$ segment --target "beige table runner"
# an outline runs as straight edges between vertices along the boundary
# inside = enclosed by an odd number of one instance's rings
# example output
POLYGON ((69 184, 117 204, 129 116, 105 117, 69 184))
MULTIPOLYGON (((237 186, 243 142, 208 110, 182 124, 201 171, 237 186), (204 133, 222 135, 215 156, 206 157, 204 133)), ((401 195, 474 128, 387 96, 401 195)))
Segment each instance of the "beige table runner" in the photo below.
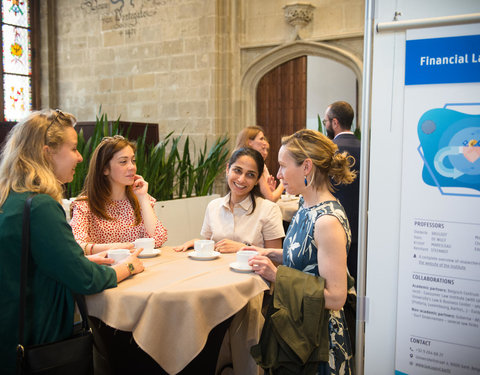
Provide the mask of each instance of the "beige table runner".
MULTIPOLYGON (((182 370, 202 349, 212 328, 241 310, 253 298, 269 288, 266 282, 260 277, 252 273, 239 273, 230 269, 229 264, 235 261, 235 254, 223 254, 213 260, 194 260, 188 257, 188 253, 177 253, 168 247, 164 247, 160 255, 154 258, 144 259, 145 271, 120 283, 117 288, 109 289, 87 298, 89 314, 98 318, 110 326, 125 331, 131 331, 135 340, 140 347, 153 358, 170 374, 175 374, 182 370)), ((264 318, 258 316, 259 321, 264 318)))

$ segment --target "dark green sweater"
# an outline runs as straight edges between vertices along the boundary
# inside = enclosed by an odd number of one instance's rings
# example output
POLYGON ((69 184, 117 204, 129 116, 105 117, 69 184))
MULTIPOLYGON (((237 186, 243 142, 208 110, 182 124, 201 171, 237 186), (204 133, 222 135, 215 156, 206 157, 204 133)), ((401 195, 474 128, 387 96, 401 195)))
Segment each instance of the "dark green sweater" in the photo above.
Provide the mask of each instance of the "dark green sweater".
MULTIPOLYGON (((41 194, 34 197, 31 210, 31 256, 29 262, 25 335, 27 345, 46 343, 66 338, 72 335, 74 307, 73 293, 86 294, 93 294, 117 285, 116 274, 113 269, 90 262, 74 239, 71 228, 65 218, 65 214, 61 205, 48 195, 41 194)), ((16 346, 18 342, 18 318, 23 206, 30 193, 19 193, 11 192, 0 210, 0 300, 2 304, 0 311, 0 361, 3 373, 7 374, 14 373, 15 367, 16 346)))

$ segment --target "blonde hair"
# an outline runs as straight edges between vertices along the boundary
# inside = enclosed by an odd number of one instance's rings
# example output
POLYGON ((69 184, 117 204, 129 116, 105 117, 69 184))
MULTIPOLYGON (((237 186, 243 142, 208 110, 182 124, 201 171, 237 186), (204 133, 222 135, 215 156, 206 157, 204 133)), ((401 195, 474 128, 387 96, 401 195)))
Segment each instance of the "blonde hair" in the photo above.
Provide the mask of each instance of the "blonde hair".
POLYGON ((289 136, 283 137, 281 143, 290 153, 299 166, 308 158, 312 160, 314 167, 310 184, 316 187, 326 184, 329 191, 334 192, 331 180, 337 185, 342 183, 349 184, 353 182, 356 177, 356 172, 350 169, 355 162, 354 158, 346 152, 340 153, 337 146, 328 138, 319 132, 308 129, 303 129, 289 136))
POLYGON ((69 127, 74 128, 77 119, 71 114, 49 109, 47 110, 34 112, 24 120, 15 125, 9 133, 0 155, 0 207, 2 206, 11 190, 18 192, 30 192, 48 194, 57 201, 61 201, 63 192, 62 185, 53 172, 53 168, 44 151, 44 146, 47 145, 54 150, 58 150, 64 143, 66 129, 69 127))
POLYGON ((244 147, 250 147, 248 143, 249 140, 254 140, 257 135, 258 135, 261 131, 264 135, 265 133, 262 127, 258 126, 249 126, 245 128, 238 134, 236 141, 235 150, 244 147))

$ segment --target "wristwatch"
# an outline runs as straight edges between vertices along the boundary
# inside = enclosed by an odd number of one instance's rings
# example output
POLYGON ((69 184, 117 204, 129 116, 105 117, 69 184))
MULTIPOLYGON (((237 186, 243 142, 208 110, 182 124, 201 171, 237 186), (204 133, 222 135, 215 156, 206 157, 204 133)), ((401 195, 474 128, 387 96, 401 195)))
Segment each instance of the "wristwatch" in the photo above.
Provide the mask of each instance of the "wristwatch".
POLYGON ((127 263, 127 267, 129 272, 130 272, 130 275, 133 275, 134 273, 134 269, 135 271, 134 265, 131 263, 127 263))

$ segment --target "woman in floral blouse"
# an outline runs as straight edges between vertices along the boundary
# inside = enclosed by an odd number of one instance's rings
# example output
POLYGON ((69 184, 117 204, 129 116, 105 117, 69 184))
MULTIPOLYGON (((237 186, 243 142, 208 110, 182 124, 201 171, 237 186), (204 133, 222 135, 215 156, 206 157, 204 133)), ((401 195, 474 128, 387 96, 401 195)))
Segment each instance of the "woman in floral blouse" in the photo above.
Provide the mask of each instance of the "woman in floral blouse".
POLYGON ((267 249, 253 248, 261 254, 250 259, 249 263, 255 272, 270 282, 276 282, 277 268, 274 263, 289 267, 325 279, 324 295, 325 309, 329 310, 328 329, 330 349, 328 362, 320 362, 317 374, 353 374, 352 350, 342 308, 347 297, 347 270, 346 259, 351 240, 350 228, 344 209, 332 194, 333 188, 332 183, 352 183, 356 174, 349 169, 354 159, 346 153, 338 153, 336 145, 321 133, 311 130, 303 129, 290 136, 283 138, 278 158, 280 166, 277 176, 282 182, 289 194, 302 195, 299 209, 293 218, 284 240, 283 249, 267 249))
POLYGON ((167 239, 167 231, 157 218, 153 208, 155 201, 148 193, 148 183, 140 176, 136 174, 135 153, 135 145, 123 137, 118 135, 104 138, 93 153, 82 193, 78 199, 72 203, 72 217, 71 224, 75 238, 87 255, 102 253, 109 249, 124 248, 130 249, 134 247, 133 242, 138 238, 148 237, 155 239, 155 247, 161 247, 167 239))

